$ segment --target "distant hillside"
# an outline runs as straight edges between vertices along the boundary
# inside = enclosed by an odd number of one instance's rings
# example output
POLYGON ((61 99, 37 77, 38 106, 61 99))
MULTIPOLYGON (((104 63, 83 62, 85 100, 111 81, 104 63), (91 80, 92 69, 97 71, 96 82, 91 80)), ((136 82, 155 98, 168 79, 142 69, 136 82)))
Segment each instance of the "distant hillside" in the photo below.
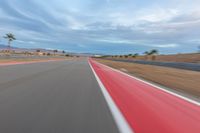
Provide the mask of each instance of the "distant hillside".
MULTIPOLYGON (((0 49, 5 49, 9 47, 6 45, 0 44, 0 49)), ((14 47, 10 47, 14 49, 18 49, 20 48, 14 47)))
POLYGON ((0 44, 0 49, 4 49, 8 47, 5 45, 0 44))
MULTIPOLYGON (((26 52, 24 51, 31 52, 37 52, 35 51, 40 50, 40 52, 50 53, 54 53, 53 50, 46 49, 40 48, 34 48, 30 49, 32 48, 28 49, 30 48, 25 48, 11 47, 11 49, 17 52, 26 52)), ((3 50, 8 49, 8 46, 1 44, 0 45, 0 50, 3 50)), ((58 51, 57 54, 62 54, 62 51, 58 51)), ((75 53, 74 54, 75 56, 75 53)))
MULTIPOLYGON (((11 49, 17 52, 22 52, 26 51, 31 52, 36 52, 34 51, 40 50, 42 52, 49 53, 53 53, 53 49, 49 50, 51 49, 37 48, 29 48, 31 49, 25 48, 11 47, 11 49)), ((81 53, 67 52, 65 50, 66 54, 67 54, 75 56, 96 56, 97 55, 102 56, 102 54, 87 53, 81 53)), ((0 50, 4 50, 8 48, 8 46, 6 45, 0 44, 0 50)), ((61 50, 56 53, 58 54, 63 54, 62 51, 63 50, 61 50)))
MULTIPOLYGON (((48 50, 40 48, 36 48, 32 49, 24 48, 12 47, 11 45, 11 49, 17 51, 22 51, 35 52, 36 50, 40 50, 42 52, 50 52, 53 50, 48 50)), ((8 47, 8 46, 0 44, 0 50, 7 49, 8 47)))

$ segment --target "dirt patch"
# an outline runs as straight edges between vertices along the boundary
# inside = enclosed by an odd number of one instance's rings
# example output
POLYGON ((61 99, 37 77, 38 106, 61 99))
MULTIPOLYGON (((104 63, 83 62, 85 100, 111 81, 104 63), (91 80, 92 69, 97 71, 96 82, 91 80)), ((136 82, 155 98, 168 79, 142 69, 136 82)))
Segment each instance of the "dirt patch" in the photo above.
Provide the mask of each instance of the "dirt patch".
POLYGON ((107 60, 99 59, 95 59, 99 62, 114 68, 121 70, 127 70, 122 72, 124 72, 135 75, 135 76, 148 80, 167 87, 173 89, 182 93, 188 94, 193 96, 197 98, 200 98, 200 72, 184 70, 171 68, 156 66, 150 65, 146 65, 131 63, 119 62, 107 60))
POLYGON ((51 61, 57 61, 62 60, 73 59, 70 57, 66 58, 35 58, 37 59, 31 58, 21 58, 13 59, 15 58, 5 59, 0 59, 0 65, 9 64, 21 63, 36 62, 51 61))

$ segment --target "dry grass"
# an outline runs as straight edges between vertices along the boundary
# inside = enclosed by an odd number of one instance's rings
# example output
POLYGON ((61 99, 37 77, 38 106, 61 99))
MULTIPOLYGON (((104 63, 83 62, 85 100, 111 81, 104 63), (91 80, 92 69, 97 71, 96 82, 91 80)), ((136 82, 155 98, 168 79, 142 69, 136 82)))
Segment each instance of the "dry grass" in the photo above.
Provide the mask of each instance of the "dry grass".
POLYGON ((194 96, 197 98, 200 98, 200 72, 191 71, 178 69, 163 67, 150 65, 146 65, 131 63, 118 62, 114 61, 99 59, 97 59, 97 61, 107 65, 114 68, 121 70, 126 70, 127 73, 132 74, 136 76, 159 84, 175 90, 180 92, 194 96))
MULTIPOLYGON (((180 62, 195 63, 200 63, 200 53, 195 53, 193 54, 183 54, 167 55, 157 55, 155 59, 155 61, 173 62, 180 62)), ((139 60, 146 60, 150 61, 152 60, 152 56, 139 56, 135 58, 131 57, 126 58, 122 57, 121 58, 119 57, 115 57, 113 58, 120 59, 124 59, 139 60)))

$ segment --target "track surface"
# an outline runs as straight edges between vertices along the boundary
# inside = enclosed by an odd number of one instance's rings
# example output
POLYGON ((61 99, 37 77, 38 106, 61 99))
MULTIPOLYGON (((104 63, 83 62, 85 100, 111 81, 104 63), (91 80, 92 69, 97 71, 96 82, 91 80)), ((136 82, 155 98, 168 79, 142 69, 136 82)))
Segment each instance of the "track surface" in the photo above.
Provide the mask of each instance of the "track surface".
POLYGON ((117 133, 118 131, 109 109, 100 89, 90 68, 86 60, 78 61, 61 61, 31 64, 6 66, 0 66, 0 133, 117 133))
MULTIPOLYGON (((31 64, 4 66, 0 66, 0 133, 115 133, 119 132, 111 113, 94 76, 88 64, 86 58, 85 60, 71 61, 44 62, 31 64)), ((200 133, 200 107, 163 91, 132 78, 94 61, 90 60, 92 66, 109 93, 135 133, 200 133)))
POLYGON ((90 61, 96 73, 102 82, 121 111, 131 126, 135 133, 200 133, 200 106, 189 102, 166 92, 155 87, 147 84, 131 77, 121 73, 108 67, 97 62, 91 59, 90 61))
POLYGON ((147 61, 137 60, 121 59, 108 59, 110 60, 124 62, 134 63, 143 64, 150 65, 161 66, 175 68, 189 70, 196 71, 200 71, 200 64, 198 63, 188 63, 172 62, 167 62, 151 61, 147 61))

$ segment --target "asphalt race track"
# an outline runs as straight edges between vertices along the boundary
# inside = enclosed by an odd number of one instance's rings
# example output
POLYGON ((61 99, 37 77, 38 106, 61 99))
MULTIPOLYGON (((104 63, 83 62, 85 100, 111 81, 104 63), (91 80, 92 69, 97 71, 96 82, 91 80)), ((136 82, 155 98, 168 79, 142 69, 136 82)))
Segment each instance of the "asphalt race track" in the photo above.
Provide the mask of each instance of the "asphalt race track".
POLYGON ((117 133, 118 129, 113 119, 107 104, 86 59, 81 61, 62 61, 28 64, 22 65, 0 66, 0 133, 117 133))
POLYGON ((122 113, 128 122, 135 133, 200 133, 200 103, 197 102, 172 92, 137 78, 128 75, 115 69, 109 67, 90 59, 90 62, 94 70, 103 84, 122 113))
POLYGON ((200 133, 200 103, 192 100, 185 97, 158 87, 147 82, 136 78, 97 62, 92 59, 88 59, 79 59, 60 61, 41 62, 26 64, 12 64, 0 66, 0 133, 119 133, 179 133, 200 133))

